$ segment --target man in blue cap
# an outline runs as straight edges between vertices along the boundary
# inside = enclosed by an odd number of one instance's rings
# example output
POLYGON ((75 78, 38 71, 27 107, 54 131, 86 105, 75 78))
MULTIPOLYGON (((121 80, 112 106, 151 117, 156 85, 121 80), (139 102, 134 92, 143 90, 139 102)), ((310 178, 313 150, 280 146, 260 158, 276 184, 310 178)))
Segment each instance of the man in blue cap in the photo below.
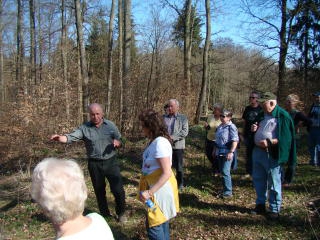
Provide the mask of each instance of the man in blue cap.
POLYGON ((308 140, 309 150, 311 158, 310 160, 310 164, 316 166, 320 166, 320 114, 320 93, 319 91, 313 94, 312 94, 314 98, 314 101, 311 107, 308 117, 311 119, 312 123, 309 129, 309 135, 308 140))

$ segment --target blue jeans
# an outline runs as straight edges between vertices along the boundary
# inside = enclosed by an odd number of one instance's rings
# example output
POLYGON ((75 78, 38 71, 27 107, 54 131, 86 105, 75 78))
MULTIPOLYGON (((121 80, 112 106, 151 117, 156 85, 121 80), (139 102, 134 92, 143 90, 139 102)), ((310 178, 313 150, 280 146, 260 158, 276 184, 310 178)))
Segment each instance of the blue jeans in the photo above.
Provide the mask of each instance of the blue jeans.
POLYGON ((225 196, 232 195, 232 185, 231 174, 230 172, 231 168, 232 160, 228 161, 226 158, 226 156, 218 156, 219 168, 220 172, 222 175, 223 191, 223 195, 225 196))
POLYGON ((257 197, 256 200, 256 204, 265 204, 268 195, 269 207, 270 211, 276 213, 280 212, 281 204, 282 200, 281 185, 281 166, 279 165, 277 160, 273 159, 266 151, 258 147, 254 147, 253 152, 253 182, 257 197))
POLYGON ((319 147, 316 147, 320 145, 320 127, 311 127, 309 131, 308 141, 310 157, 311 157, 310 162, 311 165, 316 165, 320 166, 320 157, 318 153, 319 147))
POLYGON ((147 234, 149 239, 152 240, 168 240, 170 239, 169 222, 169 221, 166 222, 160 225, 148 228, 148 221, 146 221, 147 229, 147 234))

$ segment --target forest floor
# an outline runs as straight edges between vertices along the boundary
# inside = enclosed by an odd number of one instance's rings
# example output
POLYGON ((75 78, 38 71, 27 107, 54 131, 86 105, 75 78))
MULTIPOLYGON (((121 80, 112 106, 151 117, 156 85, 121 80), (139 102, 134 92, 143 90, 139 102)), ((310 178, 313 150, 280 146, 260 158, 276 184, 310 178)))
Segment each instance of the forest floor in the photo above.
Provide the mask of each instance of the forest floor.
MULTIPOLYGON (((294 183, 290 187, 283 190, 283 205, 279 221, 271 221, 262 216, 249 214, 255 205, 255 193, 250 179, 243 179, 244 171, 244 145, 239 150, 239 167, 232 175, 234 191, 233 197, 227 200, 216 198, 217 193, 221 190, 221 179, 213 176, 210 170, 210 165, 204 154, 204 139, 205 133, 200 126, 195 126, 190 129, 190 133, 187 139, 187 145, 185 157, 185 169, 186 187, 179 194, 180 199, 181 211, 176 218, 170 221, 171 239, 273 239, 320 239, 320 219, 319 215, 320 199, 320 169, 308 165, 308 154, 303 150, 299 155, 299 163, 294 183)), ((84 171, 89 191, 86 212, 97 211, 96 202, 86 165, 84 148, 82 144, 65 145, 54 143, 45 143, 37 146, 37 151, 33 151, 32 161, 13 156, 24 154, 13 154, 4 162, 0 162, 0 240, 45 239, 55 239, 55 234, 50 222, 46 219, 37 205, 31 201, 29 191, 31 170, 35 164, 43 158, 51 156, 77 159, 84 171)), ((141 164, 141 154, 146 142, 141 140, 139 141, 127 141, 126 145, 119 153, 119 158, 124 179, 129 220, 124 224, 118 223, 114 218, 108 218, 107 221, 113 232, 115 239, 123 240, 130 239, 146 239, 145 227, 144 208, 143 204, 136 200, 136 196, 141 164)), ((107 186, 107 193, 110 209, 114 212, 114 200, 107 186)), ((6 146, 8 140, 0 135, 0 146, 6 146)), ((10 150, 7 146, 6 150, 7 156, 10 150)))

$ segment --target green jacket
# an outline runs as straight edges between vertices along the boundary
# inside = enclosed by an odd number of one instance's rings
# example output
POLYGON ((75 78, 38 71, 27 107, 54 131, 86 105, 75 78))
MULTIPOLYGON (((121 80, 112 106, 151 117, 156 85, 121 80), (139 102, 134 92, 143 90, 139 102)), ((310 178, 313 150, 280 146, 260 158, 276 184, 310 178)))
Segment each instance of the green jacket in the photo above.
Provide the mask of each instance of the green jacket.
MULTIPOLYGON (((295 130, 293 121, 289 113, 282 108, 277 105, 271 113, 271 115, 277 119, 278 127, 277 125, 278 137, 278 162, 279 164, 283 164, 288 162, 289 167, 295 166, 296 164, 297 159, 296 154, 296 146, 294 138, 295 138, 295 130)), ((263 121, 264 117, 264 112, 261 112, 257 117, 257 122, 263 121)))

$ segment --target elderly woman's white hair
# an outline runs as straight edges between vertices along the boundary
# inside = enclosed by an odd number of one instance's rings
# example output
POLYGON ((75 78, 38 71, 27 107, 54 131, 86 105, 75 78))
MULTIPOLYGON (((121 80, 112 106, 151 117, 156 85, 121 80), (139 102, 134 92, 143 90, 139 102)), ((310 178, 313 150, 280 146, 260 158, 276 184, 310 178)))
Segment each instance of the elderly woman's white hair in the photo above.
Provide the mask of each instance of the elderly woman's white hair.
POLYGON ((54 158, 46 158, 39 163, 34 170, 32 178, 31 195, 34 200, 42 207, 46 216, 55 224, 61 224, 78 216, 83 213, 84 209, 85 201, 87 198, 87 189, 84 178, 83 172, 77 163, 73 160, 66 160, 54 158))

